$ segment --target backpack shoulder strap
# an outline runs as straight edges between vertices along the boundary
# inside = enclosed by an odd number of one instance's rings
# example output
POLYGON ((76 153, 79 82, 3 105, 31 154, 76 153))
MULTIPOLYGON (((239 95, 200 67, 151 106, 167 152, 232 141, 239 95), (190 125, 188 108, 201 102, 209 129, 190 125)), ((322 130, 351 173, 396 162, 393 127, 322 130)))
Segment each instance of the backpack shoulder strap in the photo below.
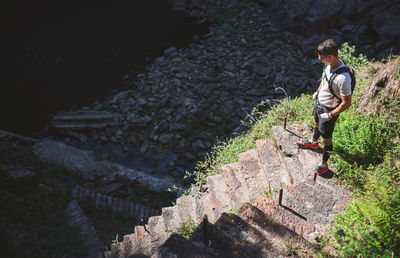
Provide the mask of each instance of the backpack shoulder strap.
POLYGON ((351 72, 349 67, 348 66, 344 66, 334 71, 329 79, 328 83, 329 89, 331 94, 338 99, 339 99, 339 104, 342 101, 341 98, 340 98, 334 93, 333 88, 333 82, 336 77, 340 74, 345 72, 349 73, 350 76, 351 74, 351 72))

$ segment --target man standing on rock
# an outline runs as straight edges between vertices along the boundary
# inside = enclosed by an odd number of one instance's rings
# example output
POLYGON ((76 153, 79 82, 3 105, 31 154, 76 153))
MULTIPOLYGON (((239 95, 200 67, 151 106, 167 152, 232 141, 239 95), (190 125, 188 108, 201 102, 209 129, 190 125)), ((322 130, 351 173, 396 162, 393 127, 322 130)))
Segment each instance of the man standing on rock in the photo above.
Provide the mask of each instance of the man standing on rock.
POLYGON ((318 55, 318 59, 325 65, 322 75, 322 79, 318 89, 313 95, 313 99, 316 100, 313 111, 313 115, 315 119, 315 125, 313 139, 297 142, 298 148, 311 149, 319 149, 318 139, 321 135, 323 146, 324 144, 322 162, 318 164, 313 172, 322 175, 328 171, 328 166, 327 162, 329 158, 330 153, 333 149, 332 136, 334 129, 335 123, 340 113, 348 109, 351 105, 352 91, 350 70, 338 56, 338 47, 332 39, 328 39, 318 45, 316 51, 318 55))

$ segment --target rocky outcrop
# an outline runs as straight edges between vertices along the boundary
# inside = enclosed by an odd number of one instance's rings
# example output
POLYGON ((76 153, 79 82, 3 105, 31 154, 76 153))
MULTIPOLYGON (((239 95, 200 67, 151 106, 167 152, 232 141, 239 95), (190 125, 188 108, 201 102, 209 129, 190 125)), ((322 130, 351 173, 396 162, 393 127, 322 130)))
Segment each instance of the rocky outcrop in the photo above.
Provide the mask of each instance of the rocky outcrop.
POLYGON ((193 251, 206 257, 229 257, 233 254, 254 257, 273 257, 291 255, 288 247, 310 249, 309 241, 314 242, 316 238, 325 234, 328 226, 332 224, 335 214, 344 212, 349 198, 349 192, 323 177, 317 177, 315 182, 310 174, 311 167, 321 160, 321 154, 307 150, 299 150, 292 144, 303 134, 294 127, 284 129, 280 127, 273 127, 274 139, 257 141, 257 149, 240 154, 238 163, 224 166, 222 174, 207 177, 207 184, 202 186, 199 192, 193 192, 191 196, 178 198, 175 206, 163 208, 161 216, 151 217, 147 225, 135 227, 134 234, 124 236, 124 241, 113 245, 108 257, 129 257, 133 255, 155 255, 155 257, 168 257, 172 255, 183 257, 193 251), (182 224, 191 221, 200 224, 189 240, 172 235, 182 224), (279 196, 275 194, 270 198, 265 197, 272 186, 283 188, 282 203, 278 203, 279 196), (205 246, 202 232, 206 224, 210 242, 205 246), (228 214, 227 211, 246 202, 252 202, 244 204, 235 214, 228 214), (187 251, 177 248, 178 244, 192 249, 187 251), (213 223, 202 220, 205 214, 210 221, 217 221, 213 223), (283 181, 288 183, 283 187, 283 181), (286 245, 281 242, 290 243, 286 245))
POLYGON ((279 30, 285 30, 309 36, 317 34, 323 34, 327 32, 332 28, 339 24, 340 20, 336 17, 340 16, 340 18, 346 2, 338 0, 332 1, 320 1, 316 0, 296 1, 285 1, 263 0, 265 7, 266 13, 277 26, 279 30))
POLYGON ((35 143, 39 141, 38 140, 33 138, 27 137, 10 132, 2 130, 0 130, 0 140, 2 141, 9 142, 10 144, 13 142, 17 142, 18 144, 25 145, 30 145, 35 143))
POLYGON ((388 53, 390 47, 397 54, 400 50, 400 36, 398 28, 400 27, 400 18, 398 14, 400 11, 400 3, 396 1, 362 1, 358 0, 344 1, 337 0, 333 1, 316 0, 298 1, 261 0, 265 8, 266 14, 279 29, 288 31, 308 37, 322 35, 326 38, 329 37, 334 37, 340 41, 347 41, 356 45, 365 53, 382 58, 388 53))
POLYGON ((383 66, 380 70, 375 73, 370 84, 366 86, 364 93, 361 98, 358 108, 358 112, 371 113, 379 113, 381 114, 386 113, 392 115, 394 114, 391 111, 396 107, 392 104, 398 102, 400 94, 400 57, 394 60, 383 66))
POLYGON ((44 161, 59 165, 70 171, 80 174, 83 179, 91 181, 98 180, 102 182, 113 182, 116 177, 121 177, 127 180, 133 180, 138 182, 148 189, 155 192, 161 192, 166 191, 175 185, 180 193, 184 187, 169 177, 159 178, 143 171, 139 171, 105 160, 97 160, 91 151, 83 150, 64 144, 65 143, 49 140, 43 140, 33 145, 32 149, 35 155, 44 161))

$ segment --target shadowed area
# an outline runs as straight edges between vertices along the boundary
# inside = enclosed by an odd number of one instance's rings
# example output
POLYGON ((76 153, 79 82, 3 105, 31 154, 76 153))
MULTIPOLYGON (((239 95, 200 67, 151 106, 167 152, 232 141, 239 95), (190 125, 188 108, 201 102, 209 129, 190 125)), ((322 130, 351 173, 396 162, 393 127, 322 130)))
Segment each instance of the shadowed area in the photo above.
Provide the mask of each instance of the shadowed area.
POLYGON ((2 11, 0 53, 2 57, 0 63, 0 83, 2 90, 0 97, 0 128, 26 134, 30 134, 41 129, 53 114, 61 109, 69 107, 74 104, 83 105, 107 94, 113 89, 125 87, 122 77, 127 74, 133 75, 142 70, 147 62, 162 54, 163 50, 171 46, 182 47, 190 43, 196 33, 201 34, 207 32, 207 27, 196 23, 194 19, 185 18, 181 13, 172 12, 165 0, 141 0, 133 1, 121 0, 119 1, 41 1, 33 3, 29 1, 19 1, 5 5, 2 11))

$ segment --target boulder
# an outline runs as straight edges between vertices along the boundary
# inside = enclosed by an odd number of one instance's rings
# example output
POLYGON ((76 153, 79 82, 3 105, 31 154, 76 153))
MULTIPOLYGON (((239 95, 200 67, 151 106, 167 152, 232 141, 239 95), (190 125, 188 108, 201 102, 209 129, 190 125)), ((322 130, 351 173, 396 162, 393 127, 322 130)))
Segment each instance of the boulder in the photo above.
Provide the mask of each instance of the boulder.
POLYGON ((322 0, 288 1, 271 0, 264 0, 262 1, 265 5, 265 9, 267 14, 280 30, 287 30, 296 33, 300 33, 307 36, 328 32, 332 28, 339 23, 342 18, 341 12, 344 10, 345 2, 338 0, 326 1, 322 0))
POLYGON ((162 192, 166 191, 174 185, 180 190, 184 187, 168 177, 160 178, 156 177, 145 172, 125 167, 117 163, 110 162, 105 160, 98 160, 97 161, 92 151, 83 150, 64 144, 65 143, 49 140, 44 140, 32 146, 33 151, 37 157, 45 162, 47 162, 59 165, 72 172, 79 174, 83 179, 91 181, 97 180, 101 180, 106 183, 110 183, 114 181, 116 176, 124 178, 127 180, 133 180, 138 182, 151 191, 158 192, 162 192))
POLYGON ((381 42, 388 44, 392 43, 397 44, 397 47, 400 47, 400 15, 399 17, 400 9, 400 3, 395 3, 391 5, 385 5, 381 13, 378 15, 373 16, 372 22, 371 24, 374 29, 380 38, 381 42))

